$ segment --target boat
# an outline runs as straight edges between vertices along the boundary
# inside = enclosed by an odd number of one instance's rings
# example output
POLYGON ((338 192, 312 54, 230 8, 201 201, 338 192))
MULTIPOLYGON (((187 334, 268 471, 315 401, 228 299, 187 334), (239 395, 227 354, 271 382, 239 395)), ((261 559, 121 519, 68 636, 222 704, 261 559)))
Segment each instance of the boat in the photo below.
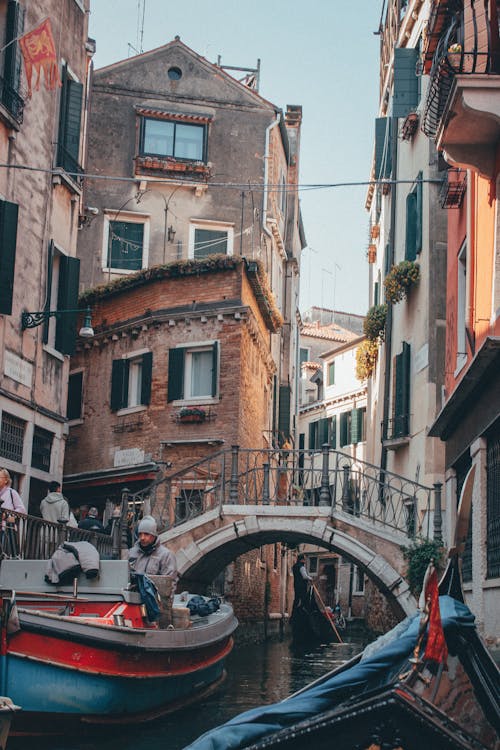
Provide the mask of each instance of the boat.
POLYGON ((324 643, 337 642, 342 643, 341 629, 337 623, 334 611, 324 605, 315 587, 311 586, 304 601, 294 604, 290 621, 293 641, 295 645, 303 645, 307 647, 315 642, 324 643))
POLYGON ((433 582, 432 597, 424 580, 424 604, 418 612, 366 647, 362 653, 284 700, 274 704, 253 709, 206 733, 189 745, 185 750, 297 750, 304 748, 346 750, 382 750, 500 750, 500 672, 476 629, 474 616, 464 602, 460 575, 459 558, 464 548, 467 531, 462 512, 471 503, 473 473, 466 478, 459 509, 455 545, 449 552, 449 562, 439 585, 435 568, 428 578, 433 582))
POLYGON ((206 606, 204 615, 189 612, 192 594, 175 595, 173 603, 173 623, 167 628, 159 628, 157 622, 148 622, 146 609, 138 592, 130 587, 128 562, 124 560, 100 560, 98 577, 89 580, 81 572, 71 585, 53 585, 45 581, 46 560, 3 560, 0 567, 0 596, 2 609, 0 691, 23 707, 13 717, 11 734, 63 734, 81 726, 147 721, 182 707, 206 694, 224 678, 224 661, 232 648, 237 621, 229 603, 217 602, 218 608, 206 606))

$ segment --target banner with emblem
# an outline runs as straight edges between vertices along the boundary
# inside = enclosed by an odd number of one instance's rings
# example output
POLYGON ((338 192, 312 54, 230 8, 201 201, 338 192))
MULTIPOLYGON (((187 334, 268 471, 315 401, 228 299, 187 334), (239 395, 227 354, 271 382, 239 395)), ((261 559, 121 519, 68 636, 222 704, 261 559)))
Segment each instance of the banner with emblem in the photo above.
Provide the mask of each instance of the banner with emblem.
POLYGON ((34 29, 21 37, 19 43, 23 57, 28 87, 28 97, 32 96, 32 82, 33 70, 36 75, 34 89, 39 90, 42 71, 44 76, 46 90, 52 90, 61 85, 57 56, 50 20, 48 17, 34 29))

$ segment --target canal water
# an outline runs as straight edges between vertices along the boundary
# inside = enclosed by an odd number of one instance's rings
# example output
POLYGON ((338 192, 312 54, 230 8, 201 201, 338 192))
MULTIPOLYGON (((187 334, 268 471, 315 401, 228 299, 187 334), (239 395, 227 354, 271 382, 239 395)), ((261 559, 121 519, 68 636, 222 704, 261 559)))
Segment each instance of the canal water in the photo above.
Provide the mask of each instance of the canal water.
POLYGON ((27 750, 35 747, 39 750, 163 750, 181 750, 201 734, 250 708, 279 701, 331 670, 340 665, 362 650, 365 644, 360 636, 348 640, 343 644, 326 644, 299 651, 287 640, 270 640, 261 643, 237 644, 227 661, 227 677, 224 683, 213 693, 202 701, 153 723, 135 727, 131 726, 76 737, 56 737, 45 740, 38 738, 9 738, 8 750, 27 750))

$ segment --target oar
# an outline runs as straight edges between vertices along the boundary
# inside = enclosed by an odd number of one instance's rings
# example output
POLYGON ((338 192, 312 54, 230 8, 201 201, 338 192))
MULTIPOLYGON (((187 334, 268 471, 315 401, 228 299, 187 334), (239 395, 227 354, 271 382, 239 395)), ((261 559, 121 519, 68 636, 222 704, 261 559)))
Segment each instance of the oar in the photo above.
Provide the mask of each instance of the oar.
POLYGON ((43 598, 57 600, 72 600, 76 599, 78 601, 84 602, 88 602, 91 600, 79 597, 75 597, 71 594, 61 594, 41 592, 20 590, 16 590, 17 596, 22 597, 39 598, 43 598))
POLYGON ((344 643, 335 625, 331 614, 326 607, 320 595, 318 590, 314 584, 315 583, 311 583, 311 586, 316 594, 322 607, 324 612, 325 613, 330 624, 335 633, 339 643, 344 643))

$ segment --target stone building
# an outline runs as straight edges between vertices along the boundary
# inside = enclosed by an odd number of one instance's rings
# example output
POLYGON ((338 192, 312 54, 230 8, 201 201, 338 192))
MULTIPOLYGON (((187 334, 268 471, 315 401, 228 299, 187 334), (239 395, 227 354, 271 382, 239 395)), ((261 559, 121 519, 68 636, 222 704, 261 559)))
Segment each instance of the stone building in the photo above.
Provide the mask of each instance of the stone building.
POLYGON ((1 0, 0 6, 0 143, 0 346, 0 464, 9 470, 29 512, 36 513, 49 481, 62 478, 66 433, 66 410, 69 357, 74 347, 77 327, 77 314, 64 312, 58 317, 53 312, 77 309, 79 261, 75 258, 79 219, 83 209, 81 173, 84 159, 83 128, 89 62, 94 48, 87 38, 88 0, 1 0), (42 72, 39 89, 35 85, 37 71, 33 70, 33 92, 30 99, 18 38, 34 30, 48 17, 55 42, 55 65, 62 84, 48 89, 42 72), (34 317, 21 319, 24 312, 37 313, 34 317))

